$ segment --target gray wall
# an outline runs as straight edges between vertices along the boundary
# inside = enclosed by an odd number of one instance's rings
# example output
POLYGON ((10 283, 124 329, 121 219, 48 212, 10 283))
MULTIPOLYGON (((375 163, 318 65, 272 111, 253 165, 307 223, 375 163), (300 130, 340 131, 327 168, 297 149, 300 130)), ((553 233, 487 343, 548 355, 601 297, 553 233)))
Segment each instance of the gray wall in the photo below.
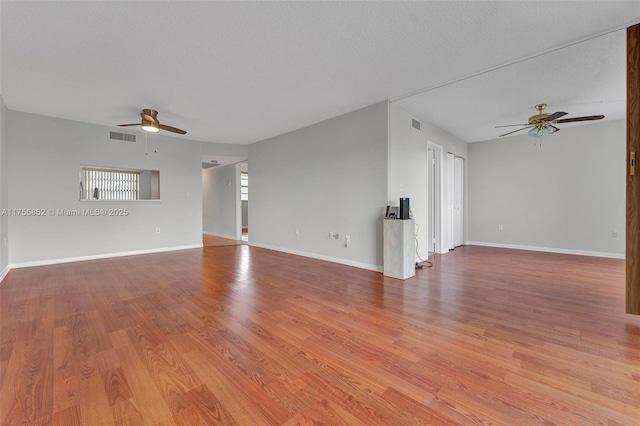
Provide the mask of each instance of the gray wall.
POLYGON ((155 170, 140 170, 139 179, 139 196, 140 200, 156 200, 160 199, 159 176, 159 171, 155 170))
POLYGON ((242 219, 242 227, 248 227, 248 214, 249 202, 247 201, 241 201, 242 219))
POLYGON ((151 172, 153 171, 147 170, 142 170, 139 175, 139 198, 142 200, 147 200, 152 199, 151 182, 151 172))
MULTIPOLYGON (((467 144, 448 133, 418 117, 413 115, 395 103, 391 103, 390 114, 389 180, 389 204, 393 206, 399 206, 399 198, 404 197, 410 198, 410 206, 416 223, 419 227, 418 236, 418 245, 420 257, 427 259, 427 228, 428 222, 427 211, 427 158, 428 142, 441 145, 444 157, 441 164, 441 180, 444 190, 442 196, 442 206, 446 212, 448 175, 447 171, 446 153, 450 152, 462 158, 467 158, 467 144), (421 130, 417 131, 411 127, 413 117, 421 122, 421 130)), ((442 227, 446 229, 448 219, 446 214, 442 214, 442 227)))
POLYGON ((237 178, 236 164, 210 168, 202 170, 202 186, 203 202, 202 209, 203 231, 210 234, 226 238, 236 239, 238 230, 236 205, 239 192, 237 178))
POLYGON ((304 254, 378 270, 383 266, 382 251, 382 215, 387 201, 388 102, 385 101, 308 127, 249 145, 251 206, 249 217, 251 244, 304 254), (348 233, 353 241, 348 249, 344 245, 344 237, 348 233), (330 231, 339 233, 339 240, 327 238, 330 231))
MULTIPOLYGON (((8 166, 7 147, 8 143, 7 134, 7 108, 1 96, 0 97, 0 212, 8 208, 8 166)), ((2 215, 0 218, 0 275, 7 268, 9 263, 8 252, 8 216, 2 215)))
POLYGON ((145 155, 143 132, 133 132, 139 134, 137 143, 109 140, 109 132, 113 128, 13 111, 7 111, 8 156, 11 160, 8 168, 10 208, 75 209, 89 208, 128 209, 130 214, 125 217, 9 217, 10 240, 9 264, 15 264, 143 250, 149 250, 201 244, 202 220, 201 175, 202 143, 155 134, 149 136, 149 153, 145 155), (78 201, 79 169, 82 164, 141 169, 160 170, 162 200, 133 202, 78 201), (160 228, 162 233, 156 234, 156 228, 160 228))
POLYGON ((469 203, 468 240, 474 242, 546 248, 592 253, 623 255, 625 236, 625 161, 626 131, 624 119, 608 122, 565 128, 553 135, 542 138, 542 146, 534 146, 534 139, 526 135, 517 137, 469 144, 468 178, 469 186, 469 203), (611 238, 611 230, 619 233, 617 238, 611 238), (498 223, 503 225, 503 231, 498 231, 498 223))
POLYGON ((239 144, 212 143, 206 142, 202 142, 201 147, 202 161, 208 163, 213 159, 224 160, 225 165, 232 162, 236 163, 247 160, 248 154, 248 146, 239 144))

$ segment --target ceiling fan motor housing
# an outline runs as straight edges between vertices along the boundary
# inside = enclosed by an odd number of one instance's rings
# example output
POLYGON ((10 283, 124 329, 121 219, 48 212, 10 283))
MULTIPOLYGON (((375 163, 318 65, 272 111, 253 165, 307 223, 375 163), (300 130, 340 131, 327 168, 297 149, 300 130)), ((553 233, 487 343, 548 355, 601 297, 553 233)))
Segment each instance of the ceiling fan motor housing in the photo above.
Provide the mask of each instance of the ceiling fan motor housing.
POLYGON ((147 115, 151 117, 157 122, 157 119, 158 111, 151 109, 143 109, 142 112, 145 115, 147 115))
POLYGON ((535 108, 539 113, 530 117, 529 116, 528 123, 537 127, 543 126, 541 125, 548 123, 546 119, 550 114, 541 112, 546 108, 547 104, 537 104, 539 105, 535 105, 535 108))

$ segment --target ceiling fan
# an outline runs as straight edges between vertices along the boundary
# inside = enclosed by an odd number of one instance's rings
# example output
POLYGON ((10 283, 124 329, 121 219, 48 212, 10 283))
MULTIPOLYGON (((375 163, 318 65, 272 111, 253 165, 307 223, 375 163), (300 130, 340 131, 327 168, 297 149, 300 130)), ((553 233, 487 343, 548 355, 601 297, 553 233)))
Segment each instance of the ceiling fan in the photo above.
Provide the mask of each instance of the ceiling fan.
POLYGON ((142 119, 140 123, 124 124, 120 124, 121 127, 126 126, 141 126, 144 130, 152 132, 158 132, 159 130, 163 130, 175 133, 182 134, 186 134, 187 132, 181 129, 174 127, 162 124, 157 120, 158 111, 151 109, 143 109, 140 115, 142 119))
POLYGON ((555 124, 559 124, 573 122, 597 120, 604 118, 604 115, 598 115, 559 119, 559 118, 568 114, 565 112, 556 112, 551 114, 542 112, 547 106, 547 104, 541 104, 535 105, 535 108, 539 113, 528 118, 528 124, 520 124, 496 126, 496 128, 518 126, 526 126, 520 129, 500 135, 499 137, 501 137, 516 133, 526 129, 530 129, 528 133, 530 136, 538 138, 547 134, 549 135, 560 130, 555 124))

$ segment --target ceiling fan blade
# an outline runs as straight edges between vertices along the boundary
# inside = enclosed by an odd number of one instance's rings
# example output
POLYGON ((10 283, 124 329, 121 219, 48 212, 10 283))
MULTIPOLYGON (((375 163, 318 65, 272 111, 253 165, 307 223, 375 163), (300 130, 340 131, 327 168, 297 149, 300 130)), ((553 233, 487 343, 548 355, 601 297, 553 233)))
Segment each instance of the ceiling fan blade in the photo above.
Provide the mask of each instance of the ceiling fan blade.
POLYGON ((533 127, 534 126, 528 126, 517 130, 500 135, 499 137, 502 137, 508 135, 533 127))
POLYGON ((166 125, 161 124, 157 124, 160 129, 176 133, 181 134, 186 134, 187 132, 181 129, 166 125))
POLYGON ((548 126, 552 128, 554 129, 556 130, 553 132, 556 132, 560 130, 558 127, 551 125, 548 126))
POLYGON ((556 112, 544 118, 544 121, 552 121, 556 120, 561 117, 566 115, 569 113, 563 112, 556 112))
POLYGON ((584 121, 599 120, 604 118, 604 115, 596 115, 592 116, 587 116, 571 118, 559 120, 556 120, 556 123, 564 123, 575 122, 584 121))
POLYGON ((509 127, 518 126, 528 126, 528 124, 524 123, 526 124, 521 124, 505 125, 495 126, 495 128, 509 127))
POLYGON ((139 126, 142 124, 140 123, 133 123, 131 124, 122 124, 116 125, 120 127, 131 126, 139 126))

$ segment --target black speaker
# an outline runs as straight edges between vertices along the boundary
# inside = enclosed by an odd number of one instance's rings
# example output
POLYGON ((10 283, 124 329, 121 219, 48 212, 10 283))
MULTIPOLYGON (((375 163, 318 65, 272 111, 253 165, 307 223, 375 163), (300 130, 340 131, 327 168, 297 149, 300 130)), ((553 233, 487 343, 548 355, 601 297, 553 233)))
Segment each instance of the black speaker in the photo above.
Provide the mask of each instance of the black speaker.
POLYGON ((400 198, 399 219, 409 219, 410 217, 410 213, 409 215, 410 210, 409 205, 409 198, 400 198))

